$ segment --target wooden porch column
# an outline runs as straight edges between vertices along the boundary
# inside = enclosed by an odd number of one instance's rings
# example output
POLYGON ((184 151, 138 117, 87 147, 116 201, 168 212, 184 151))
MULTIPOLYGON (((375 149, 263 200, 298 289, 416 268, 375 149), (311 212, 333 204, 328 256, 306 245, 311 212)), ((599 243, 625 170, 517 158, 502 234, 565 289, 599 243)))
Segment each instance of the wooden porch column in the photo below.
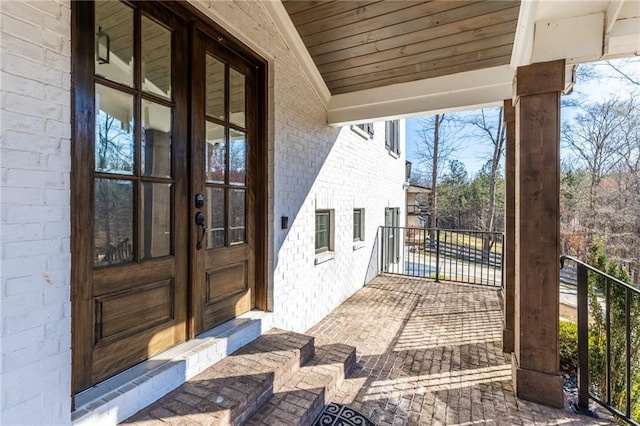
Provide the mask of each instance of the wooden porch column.
POLYGON ((503 353, 512 353, 514 349, 515 296, 515 224, 515 181, 516 177, 515 170, 516 165, 515 148, 516 141, 515 110, 512 99, 504 100, 503 108, 504 124, 506 133, 505 154, 505 216, 504 220, 505 232, 503 267, 503 278, 504 288, 503 292, 504 304, 503 353))
POLYGON ((517 69, 515 85, 516 150, 515 223, 516 237, 515 273, 516 277, 515 296, 514 353, 512 357, 514 388, 518 398, 556 407, 563 407, 563 381, 560 375, 558 354, 559 338, 559 186, 560 95, 564 87, 565 60, 543 63, 537 63, 517 69))

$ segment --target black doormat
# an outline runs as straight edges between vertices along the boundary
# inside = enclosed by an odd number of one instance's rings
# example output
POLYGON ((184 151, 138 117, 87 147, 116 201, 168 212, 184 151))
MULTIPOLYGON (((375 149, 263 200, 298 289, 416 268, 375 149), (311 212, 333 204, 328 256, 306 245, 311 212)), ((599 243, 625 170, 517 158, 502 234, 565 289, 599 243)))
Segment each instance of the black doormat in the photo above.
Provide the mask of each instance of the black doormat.
POLYGON ((325 407, 323 411, 314 423, 314 426, 376 426, 374 423, 361 414, 354 410, 341 404, 331 403, 325 407))

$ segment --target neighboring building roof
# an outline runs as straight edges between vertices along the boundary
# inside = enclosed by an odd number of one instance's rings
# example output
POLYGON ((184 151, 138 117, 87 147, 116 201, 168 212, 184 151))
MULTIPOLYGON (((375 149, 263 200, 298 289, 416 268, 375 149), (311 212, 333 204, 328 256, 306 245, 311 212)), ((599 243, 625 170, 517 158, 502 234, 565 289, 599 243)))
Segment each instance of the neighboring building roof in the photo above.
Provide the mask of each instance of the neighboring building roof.
POLYGON ((429 193, 432 191, 431 188, 426 187, 418 185, 412 185, 414 184, 410 185, 409 186, 407 190, 408 193, 429 193))

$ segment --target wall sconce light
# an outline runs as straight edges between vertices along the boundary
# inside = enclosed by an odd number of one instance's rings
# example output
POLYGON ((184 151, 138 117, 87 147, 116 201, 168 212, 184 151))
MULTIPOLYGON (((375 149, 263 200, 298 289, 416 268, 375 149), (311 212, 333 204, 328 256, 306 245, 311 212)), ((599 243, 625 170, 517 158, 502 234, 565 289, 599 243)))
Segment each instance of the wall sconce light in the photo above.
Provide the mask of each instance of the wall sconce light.
POLYGON ((98 64, 108 64, 110 60, 110 40, 108 35, 102 31, 100 26, 96 35, 96 48, 97 60, 98 64))

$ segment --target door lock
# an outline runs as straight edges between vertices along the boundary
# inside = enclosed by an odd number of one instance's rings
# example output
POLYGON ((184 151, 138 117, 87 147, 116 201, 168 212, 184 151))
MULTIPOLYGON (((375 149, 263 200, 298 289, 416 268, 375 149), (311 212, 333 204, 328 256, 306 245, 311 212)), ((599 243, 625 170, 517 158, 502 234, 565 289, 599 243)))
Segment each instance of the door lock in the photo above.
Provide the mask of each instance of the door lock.
POLYGON ((202 193, 198 193, 195 197, 195 207, 198 208, 203 208, 204 206, 204 196, 202 193))
POLYGON ((200 226, 202 231, 202 233, 199 238, 196 247, 199 251, 202 247, 202 242, 206 234, 207 230, 207 228, 205 222, 205 215, 201 212, 200 211, 196 213, 195 219, 196 225, 200 226))

